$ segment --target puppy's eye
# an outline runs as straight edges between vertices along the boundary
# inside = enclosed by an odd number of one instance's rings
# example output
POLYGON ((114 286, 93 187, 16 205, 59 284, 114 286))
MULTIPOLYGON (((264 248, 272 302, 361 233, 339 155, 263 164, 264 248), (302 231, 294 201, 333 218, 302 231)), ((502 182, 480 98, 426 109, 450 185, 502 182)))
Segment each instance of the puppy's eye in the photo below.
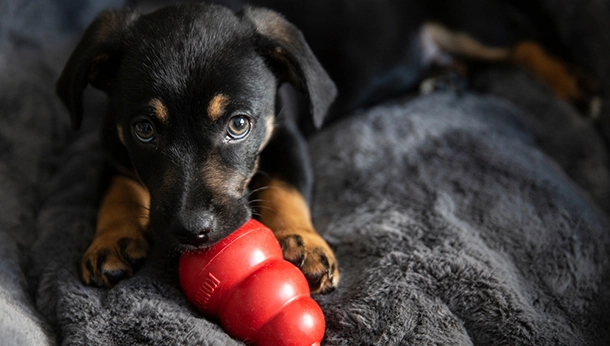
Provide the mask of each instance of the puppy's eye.
POLYGON ((155 130, 153 125, 151 121, 147 120, 138 120, 133 125, 133 131, 137 139, 144 143, 148 143, 154 140, 155 136, 155 130))
POLYGON ((230 119, 227 129, 227 133, 230 138, 234 140, 242 139, 246 137, 250 131, 251 125, 250 119, 244 115, 237 115, 230 119))

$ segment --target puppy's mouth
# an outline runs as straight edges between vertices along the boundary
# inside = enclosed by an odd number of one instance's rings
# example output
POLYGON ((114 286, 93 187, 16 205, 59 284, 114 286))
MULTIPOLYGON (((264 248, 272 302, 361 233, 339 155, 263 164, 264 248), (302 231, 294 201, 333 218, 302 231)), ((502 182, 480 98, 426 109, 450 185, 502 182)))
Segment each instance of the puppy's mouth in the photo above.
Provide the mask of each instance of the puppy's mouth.
POLYGON ((210 235, 215 229, 209 228, 201 228, 193 230, 186 229, 182 226, 177 227, 172 225, 172 232, 176 240, 181 244, 195 248, 202 248, 206 246, 211 243, 211 239, 210 235))
POLYGON ((170 236, 172 248, 179 252, 188 252, 205 249, 212 246, 222 240, 232 232, 226 233, 226 235, 213 240, 207 235, 202 237, 197 243, 178 237, 174 235, 170 236))
POLYGON ((176 240, 174 245, 171 247, 174 249, 178 252, 183 253, 185 252, 188 253, 195 251, 202 250, 212 246, 218 242, 206 244, 199 247, 187 244, 182 243, 176 240))
POLYGON ((195 239, 190 238, 186 238, 174 235, 171 237, 174 243, 174 248, 181 252, 187 251, 191 251, 204 249, 214 245, 223 239, 237 229, 228 232, 210 231, 216 234, 207 234, 197 235, 195 239))
POLYGON ((202 217, 196 215, 192 218, 198 221, 185 221, 185 218, 176 217, 165 229, 170 231, 168 237, 164 237, 171 243, 172 248, 180 252, 200 250, 207 248, 217 243, 235 231, 249 220, 251 216, 251 211, 245 207, 239 208, 243 212, 236 212, 228 217, 213 216, 209 219, 216 220, 212 222, 201 221, 202 217))

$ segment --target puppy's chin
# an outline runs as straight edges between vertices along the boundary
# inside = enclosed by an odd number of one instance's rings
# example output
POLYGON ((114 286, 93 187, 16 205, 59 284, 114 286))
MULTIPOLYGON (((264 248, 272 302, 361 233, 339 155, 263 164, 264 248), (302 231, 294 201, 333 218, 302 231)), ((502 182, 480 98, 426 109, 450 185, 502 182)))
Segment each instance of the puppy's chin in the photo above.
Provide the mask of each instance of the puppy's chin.
POLYGON ((190 252, 207 248, 215 244, 215 243, 204 244, 204 245, 197 247, 192 245, 186 244, 180 242, 176 239, 172 237, 172 244, 171 248, 178 252, 182 253, 185 252, 190 252))

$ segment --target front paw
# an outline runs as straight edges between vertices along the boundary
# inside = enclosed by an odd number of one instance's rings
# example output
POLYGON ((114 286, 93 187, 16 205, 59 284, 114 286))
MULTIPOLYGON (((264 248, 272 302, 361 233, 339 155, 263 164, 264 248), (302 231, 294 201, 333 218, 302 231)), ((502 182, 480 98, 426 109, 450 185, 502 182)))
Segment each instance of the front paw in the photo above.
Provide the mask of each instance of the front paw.
POLYGON ((82 280, 85 284, 98 286, 111 287, 118 283, 119 281, 133 276, 134 272, 139 268, 147 256, 149 249, 148 241, 142 236, 126 236, 122 234, 111 233, 111 234, 96 236, 92 243, 81 259, 80 266, 82 280))
POLYGON ((328 293, 333 291, 336 287, 339 281, 339 274, 337 261, 335 255, 326 242, 322 237, 313 231, 290 231, 288 232, 277 232, 276 235, 281 245, 285 259, 291 262, 301 269, 307 279, 312 293, 328 293))

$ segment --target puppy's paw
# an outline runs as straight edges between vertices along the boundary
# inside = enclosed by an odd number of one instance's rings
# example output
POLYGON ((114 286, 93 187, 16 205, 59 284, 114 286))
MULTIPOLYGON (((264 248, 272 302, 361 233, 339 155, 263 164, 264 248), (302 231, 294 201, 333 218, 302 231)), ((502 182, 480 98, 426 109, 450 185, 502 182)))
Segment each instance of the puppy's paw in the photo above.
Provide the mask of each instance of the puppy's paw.
POLYGON ((127 236, 121 233, 108 233, 96 237, 83 256, 80 263, 81 277, 85 284, 98 286, 111 287, 118 283, 121 280, 132 277, 135 271, 141 266, 148 254, 149 248, 148 242, 143 235, 127 236))
POLYGON ((339 274, 337 261, 335 255, 326 242, 322 237, 313 231, 298 231, 276 232, 276 235, 282 247, 284 258, 294 264, 301 269, 308 281, 312 293, 328 293, 333 291, 336 287, 339 281, 339 274))

